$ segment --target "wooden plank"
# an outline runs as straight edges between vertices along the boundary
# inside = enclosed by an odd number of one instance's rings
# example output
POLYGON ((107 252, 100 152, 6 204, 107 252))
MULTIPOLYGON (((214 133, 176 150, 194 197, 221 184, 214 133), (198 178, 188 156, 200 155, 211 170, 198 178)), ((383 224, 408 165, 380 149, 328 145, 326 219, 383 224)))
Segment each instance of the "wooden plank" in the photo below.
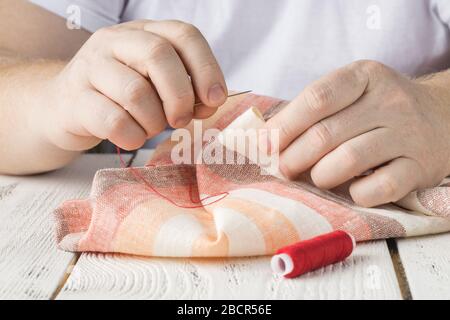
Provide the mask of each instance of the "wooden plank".
POLYGON ((53 210, 64 200, 88 196, 95 170, 105 167, 115 167, 120 166, 116 155, 86 155, 81 157, 73 164, 63 169, 51 173, 26 177, 20 177, 0 176, 0 240, 0 299, 50 299, 65 276, 66 270, 76 255, 58 250, 55 243, 52 216, 53 210))
POLYGON ((398 251, 403 265, 413 299, 450 299, 450 233, 437 235, 397 240, 398 251))
POLYGON ((145 150, 140 150, 138 151, 136 156, 133 160, 132 165, 135 166, 144 166, 148 161, 151 157, 154 151, 155 150, 147 150, 143 149, 145 150))
POLYGON ((137 257, 113 254, 82 254, 66 284, 58 296, 57 299, 401 299, 396 277, 385 242, 364 243, 358 247, 353 256, 344 262, 317 271, 292 280, 284 279, 271 273, 269 257, 229 259, 170 259, 137 257))
MULTIPOLYGON (((58 299, 263 299, 400 299, 401 295, 395 273, 385 241, 360 244, 352 257, 344 262, 317 271, 294 280, 287 280, 272 274, 268 257, 229 259, 169 259, 136 257, 114 254, 82 254, 66 284, 58 296, 58 299)), ((150 158, 151 151, 140 151, 133 162, 133 166, 141 166, 150 158)))

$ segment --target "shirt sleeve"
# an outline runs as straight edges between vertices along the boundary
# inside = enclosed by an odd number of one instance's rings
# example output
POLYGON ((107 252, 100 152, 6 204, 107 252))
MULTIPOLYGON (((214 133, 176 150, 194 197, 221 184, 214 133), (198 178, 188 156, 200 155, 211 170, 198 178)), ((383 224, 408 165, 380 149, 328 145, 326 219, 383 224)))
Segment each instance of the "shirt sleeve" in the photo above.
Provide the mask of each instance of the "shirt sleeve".
POLYGON ((440 20, 450 28, 450 1, 448 0, 431 0, 432 5, 432 9, 437 15, 440 20))
POLYGON ((81 27, 91 32, 94 32, 100 28, 120 23, 122 13, 126 4, 127 0, 98 0, 94 1, 90 0, 29 0, 29 1, 50 11, 64 18, 66 18, 73 14, 73 10, 79 10, 80 14, 80 18, 79 20, 81 27))

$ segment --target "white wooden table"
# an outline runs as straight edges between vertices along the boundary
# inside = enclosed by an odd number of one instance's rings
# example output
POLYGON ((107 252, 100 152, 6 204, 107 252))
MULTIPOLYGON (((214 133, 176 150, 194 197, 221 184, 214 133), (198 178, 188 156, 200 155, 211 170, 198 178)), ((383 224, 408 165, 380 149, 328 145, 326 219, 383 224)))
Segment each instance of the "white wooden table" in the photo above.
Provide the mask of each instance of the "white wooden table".
MULTIPOLYGON (((198 299, 450 299, 450 234, 411 239, 370 242, 358 246, 351 258, 342 263, 322 269, 293 280, 286 280, 272 274, 268 258, 220 259, 168 259, 133 257, 113 254, 74 254, 57 250, 53 232, 52 212, 63 200, 87 196, 96 169, 120 166, 116 155, 85 155, 72 165, 57 172, 29 177, 16 177, 0 176, 0 299, 198 299)), ((149 156, 149 151, 140 151, 132 161, 133 166, 142 165, 149 156)))

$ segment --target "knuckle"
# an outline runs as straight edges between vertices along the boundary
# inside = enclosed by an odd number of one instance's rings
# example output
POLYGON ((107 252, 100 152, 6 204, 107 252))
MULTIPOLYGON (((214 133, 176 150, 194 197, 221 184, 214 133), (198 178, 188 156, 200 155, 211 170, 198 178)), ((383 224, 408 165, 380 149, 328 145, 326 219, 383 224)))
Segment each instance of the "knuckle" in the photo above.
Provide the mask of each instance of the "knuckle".
POLYGON ((132 105, 136 105, 140 103, 148 92, 149 92, 149 85, 147 81, 145 79, 141 78, 137 78, 132 80, 126 85, 124 89, 125 99, 128 103, 132 105))
POLYGON ((174 93, 174 94, 169 102, 174 108, 174 110, 179 110, 184 109, 187 107, 191 107, 194 105, 195 101, 195 97, 192 89, 187 89, 181 90, 181 89, 174 93))
POLYGON ((184 90, 181 90, 175 95, 176 99, 186 103, 191 103, 193 104, 195 99, 194 94, 192 89, 188 89, 184 90))
POLYGON ((209 73, 217 71, 215 70, 220 70, 220 67, 217 61, 214 59, 201 63, 198 69, 200 73, 209 73))
POLYGON ((403 111, 414 111, 417 103, 407 90, 401 87, 398 87, 395 92, 395 96, 392 100, 397 101, 397 105, 403 109, 403 111))
POLYGON ((299 134, 298 122, 291 116, 286 113, 281 112, 270 119, 267 123, 267 128, 271 131, 272 129, 276 133, 279 146, 284 145, 285 146, 281 148, 283 148, 290 144, 299 134))
POLYGON ((286 121, 287 122, 281 123, 283 124, 274 123, 275 127, 279 129, 281 139, 289 139, 295 135, 295 133, 290 123, 286 121))
POLYGON ((103 56, 110 48, 110 44, 112 39, 118 35, 118 31, 112 27, 105 27, 98 30, 91 35, 87 41, 85 46, 79 52, 89 53, 90 58, 94 60, 103 56))
POLYGON ((365 69, 369 74, 378 74, 382 72, 386 69, 386 66, 380 62, 372 60, 360 60, 360 61, 356 63, 360 64, 361 68, 365 69))
POLYGON ((175 25, 176 31, 178 35, 178 37, 183 38, 187 38, 198 37, 202 34, 201 33, 197 27, 192 24, 187 23, 179 21, 173 21, 175 25))
POLYGON ((367 64, 369 64, 373 62, 372 60, 364 59, 360 59, 351 63, 350 66, 353 66, 358 69, 360 68, 364 68, 367 64))
POLYGON ((305 102, 307 107, 311 113, 321 113, 331 104, 332 104, 335 98, 334 93, 330 85, 324 84, 318 85, 313 85, 309 87, 305 90, 304 95, 305 102))
POLYGON ((139 26, 143 25, 145 30, 145 26, 153 22, 153 20, 149 19, 136 19, 138 20, 134 20, 127 22, 122 23, 117 25, 118 26, 139 26))
POLYGON ((408 91, 407 89, 397 86, 388 94, 389 98, 389 102, 380 105, 380 109, 384 112, 390 114, 396 113, 400 114, 412 124, 413 124, 423 121, 422 114, 418 107, 417 101, 415 99, 408 91))
POLYGON ((68 88, 72 87, 73 88, 79 88, 85 85, 89 80, 90 72, 89 74, 90 66, 90 62, 89 58, 81 54, 74 57, 63 71, 64 77, 62 77, 63 81, 67 84, 68 88))
POLYGON ((398 192, 399 188, 399 184, 393 176, 389 174, 384 174, 380 176, 378 186, 379 190, 383 196, 387 199, 391 200, 391 201, 396 199, 398 192))
POLYGON ((171 55, 173 51, 173 48, 171 44, 166 40, 159 37, 149 43, 146 52, 146 57, 149 62, 152 62, 156 64, 159 63, 164 60, 168 58, 167 57, 171 55))
POLYGON ((107 117, 105 121, 107 130, 107 137, 111 137, 119 135, 122 132, 126 129, 128 122, 128 118, 125 112, 111 112, 107 117))
POLYGON ((354 168, 358 167, 359 164, 361 159, 359 154, 355 148, 347 144, 341 146, 340 149, 342 156, 342 161, 344 162, 341 164, 347 168, 354 168))
POLYGON ((116 28, 112 27, 104 27, 99 29, 95 32, 93 34, 91 37, 93 40, 109 38, 111 36, 116 34, 116 28))
POLYGON ((331 144, 333 137, 333 135, 327 124, 323 121, 320 121, 312 127, 310 129, 311 138, 312 145, 319 149, 326 148, 331 144))

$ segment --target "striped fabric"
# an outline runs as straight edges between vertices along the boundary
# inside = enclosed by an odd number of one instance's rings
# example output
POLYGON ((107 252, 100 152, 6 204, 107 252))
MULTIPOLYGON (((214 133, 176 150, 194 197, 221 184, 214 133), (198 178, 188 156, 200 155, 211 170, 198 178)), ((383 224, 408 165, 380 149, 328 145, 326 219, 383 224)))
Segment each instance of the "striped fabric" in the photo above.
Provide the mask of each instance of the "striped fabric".
MULTIPOLYGON (((446 181, 439 187, 414 193, 398 203, 370 209, 358 207, 352 203, 345 186, 332 192, 319 190, 311 185, 306 177, 300 181, 292 182, 268 175, 262 175, 259 167, 247 159, 241 164, 228 165, 224 164, 173 165, 170 155, 174 142, 166 141, 160 145, 146 167, 132 169, 106 169, 97 171, 89 199, 65 201, 55 212, 58 244, 61 249, 72 251, 116 252, 149 256, 178 257, 216 257, 266 255, 274 253, 280 247, 338 229, 347 230, 359 241, 396 237, 415 236, 450 231, 450 181, 446 181), (203 198, 205 205, 187 209, 179 206, 191 206, 203 198)), ((223 130, 231 125, 244 127, 253 126, 251 116, 243 116, 251 106, 256 106, 265 118, 269 118, 286 104, 281 100, 255 95, 232 98, 213 118, 203 121, 203 129, 212 128, 223 130)), ((237 157, 242 156, 228 149, 237 157)))

